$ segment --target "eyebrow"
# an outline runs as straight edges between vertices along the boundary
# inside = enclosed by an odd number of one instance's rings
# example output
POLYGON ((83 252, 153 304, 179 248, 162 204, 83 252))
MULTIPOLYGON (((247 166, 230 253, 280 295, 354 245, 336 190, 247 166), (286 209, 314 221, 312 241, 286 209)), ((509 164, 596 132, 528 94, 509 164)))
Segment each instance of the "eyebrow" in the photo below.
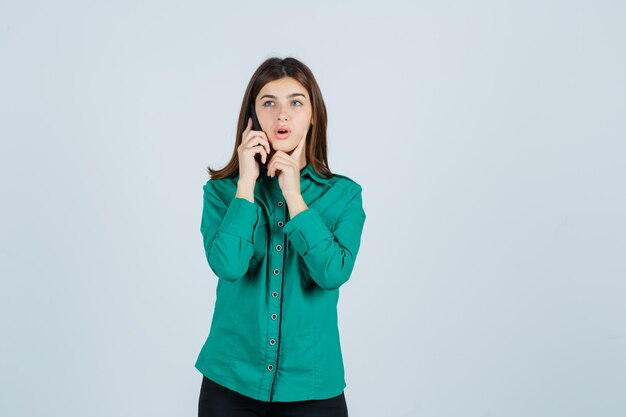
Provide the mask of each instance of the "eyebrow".
MULTIPOLYGON (((300 93, 292 93, 287 96, 287 98, 295 97, 298 96, 302 96, 303 98, 307 98, 306 97, 304 94, 300 93)), ((266 94, 261 97, 258 99, 262 99, 266 97, 276 99, 277 97, 273 95, 267 94, 266 94)))

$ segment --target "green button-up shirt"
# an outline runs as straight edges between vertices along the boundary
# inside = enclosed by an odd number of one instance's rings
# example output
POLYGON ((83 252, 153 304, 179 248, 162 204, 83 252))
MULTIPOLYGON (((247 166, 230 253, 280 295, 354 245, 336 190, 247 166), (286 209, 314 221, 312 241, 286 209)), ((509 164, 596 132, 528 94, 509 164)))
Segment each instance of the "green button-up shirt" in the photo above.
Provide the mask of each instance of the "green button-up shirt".
POLYGON ((346 387, 337 318, 338 288, 349 279, 357 256, 366 215, 362 206, 361 186, 350 178, 336 174, 330 179, 321 178, 308 163, 300 172, 300 191, 308 208, 291 218, 276 177, 259 176, 255 184, 254 203, 244 198, 236 198, 238 176, 217 180, 209 179, 204 186, 204 202, 200 229, 209 266, 217 277, 216 300, 209 334, 194 365, 206 377, 230 389, 252 398, 264 401, 297 401, 329 398, 341 394, 346 387))

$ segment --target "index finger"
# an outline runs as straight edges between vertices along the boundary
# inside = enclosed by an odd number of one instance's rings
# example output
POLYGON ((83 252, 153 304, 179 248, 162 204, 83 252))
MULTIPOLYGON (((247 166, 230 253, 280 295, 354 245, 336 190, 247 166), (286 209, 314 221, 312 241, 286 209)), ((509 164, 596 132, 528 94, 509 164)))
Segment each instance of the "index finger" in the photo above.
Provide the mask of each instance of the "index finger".
POLYGON ((247 121, 246 128, 244 129, 244 133, 245 133, 251 130, 252 123, 252 119, 249 117, 247 121))

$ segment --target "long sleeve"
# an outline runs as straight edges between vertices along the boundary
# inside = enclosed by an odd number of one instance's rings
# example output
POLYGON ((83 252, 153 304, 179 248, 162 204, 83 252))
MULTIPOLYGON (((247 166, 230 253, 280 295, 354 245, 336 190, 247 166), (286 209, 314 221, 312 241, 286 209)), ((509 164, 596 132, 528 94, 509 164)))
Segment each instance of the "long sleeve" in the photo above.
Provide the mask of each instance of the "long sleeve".
POLYGON ((341 286, 354 274, 365 218, 360 185, 350 177, 336 173, 327 177, 319 176, 308 162, 300 172, 301 193, 306 209, 290 216, 288 200, 282 192, 278 177, 261 176, 255 181, 254 200, 236 199, 239 177, 233 176, 207 181, 204 190, 204 205, 201 228, 207 259, 214 273, 218 276, 214 310, 209 333, 194 365, 207 378, 239 394, 267 403, 327 399, 339 396, 346 386, 336 310, 341 286))
POLYGON ((209 180, 203 188, 204 192, 204 197, 202 217, 200 229, 203 239, 206 257, 209 265, 218 278, 233 282, 243 277, 247 271, 254 251, 254 233, 260 217, 260 206, 243 198, 233 198, 227 207, 214 190, 213 180, 209 180))
POLYGON ((289 240, 303 260, 313 280, 322 288, 328 290, 333 290, 338 288, 349 279, 355 263, 360 244, 362 232, 366 216, 362 206, 362 188, 358 185, 349 196, 346 204, 338 218, 333 231, 331 232, 317 211, 311 207, 299 213, 284 225, 283 230, 289 240))

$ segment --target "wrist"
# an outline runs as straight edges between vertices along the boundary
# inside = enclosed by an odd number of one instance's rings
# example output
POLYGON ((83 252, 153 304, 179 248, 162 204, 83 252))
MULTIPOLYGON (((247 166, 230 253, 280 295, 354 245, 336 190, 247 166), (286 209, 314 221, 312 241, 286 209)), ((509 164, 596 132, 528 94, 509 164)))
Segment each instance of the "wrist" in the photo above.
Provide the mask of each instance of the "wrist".
POLYGON ((239 179, 237 183, 237 189, 235 197, 240 198, 244 198, 254 203, 254 191, 256 183, 246 180, 239 179))
POLYGON ((302 196, 301 193, 297 192, 299 193, 286 193, 288 194, 283 193, 285 200, 288 203, 294 202, 294 203, 298 202, 302 202, 304 201, 302 196))
POLYGON ((290 216, 291 219, 301 212, 309 208, 306 203, 300 194, 296 194, 298 195, 285 196, 285 200, 287 204, 290 216))

